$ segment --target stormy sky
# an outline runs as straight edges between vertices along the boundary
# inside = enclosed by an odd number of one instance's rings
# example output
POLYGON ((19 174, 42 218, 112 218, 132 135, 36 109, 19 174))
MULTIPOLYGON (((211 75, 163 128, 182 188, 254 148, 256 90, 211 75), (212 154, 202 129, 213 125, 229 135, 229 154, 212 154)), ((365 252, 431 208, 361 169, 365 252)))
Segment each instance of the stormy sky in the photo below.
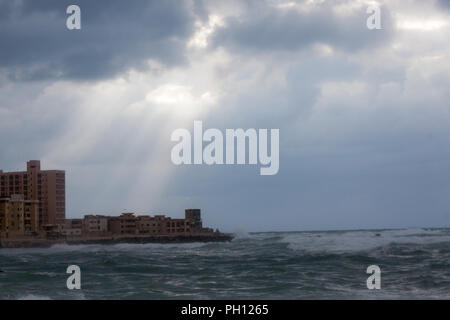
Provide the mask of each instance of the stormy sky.
POLYGON ((0 0, 0 168, 6 171, 23 170, 28 159, 41 159, 43 169, 66 169, 67 217, 80 217, 85 214, 118 214, 125 211, 147 214, 163 213, 181 218, 185 208, 202 208, 205 224, 227 231, 305 230, 450 226, 450 0, 391 0, 387 1, 325 0, 137 1, 0 0), (194 120, 202 120, 204 128, 278 128, 280 132, 280 170, 276 176, 260 176, 259 166, 217 165, 173 165, 170 158, 172 146, 171 133, 178 128, 192 129, 194 120), (81 7, 81 30, 68 30, 66 9, 71 3, 81 7), (380 6, 382 29, 368 30, 366 7, 374 4, 380 6))

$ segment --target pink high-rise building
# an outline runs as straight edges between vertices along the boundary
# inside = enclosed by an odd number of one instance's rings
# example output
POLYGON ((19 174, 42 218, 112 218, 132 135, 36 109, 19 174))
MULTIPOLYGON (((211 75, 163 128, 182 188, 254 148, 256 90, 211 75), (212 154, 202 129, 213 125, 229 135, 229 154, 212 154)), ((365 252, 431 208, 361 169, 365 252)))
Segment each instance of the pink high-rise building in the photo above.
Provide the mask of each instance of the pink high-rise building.
POLYGON ((40 170, 40 161, 36 160, 27 161, 27 171, 15 172, 4 172, 0 169, 0 198, 8 198, 15 194, 19 195, 23 195, 25 200, 39 200, 39 226, 51 224, 64 224, 65 220, 65 171, 59 170, 40 170))

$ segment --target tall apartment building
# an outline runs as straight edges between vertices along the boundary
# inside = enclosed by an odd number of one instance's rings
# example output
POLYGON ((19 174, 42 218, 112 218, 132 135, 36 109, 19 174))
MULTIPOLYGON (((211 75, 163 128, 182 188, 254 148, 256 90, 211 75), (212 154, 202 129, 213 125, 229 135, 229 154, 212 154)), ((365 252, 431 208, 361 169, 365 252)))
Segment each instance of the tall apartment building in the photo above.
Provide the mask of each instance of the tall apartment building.
POLYGON ((15 194, 23 195, 25 200, 39 200, 39 226, 51 224, 64 224, 65 220, 65 171, 59 170, 41 170, 40 165, 40 161, 35 160, 27 161, 27 170, 19 172, 4 172, 0 169, 0 198, 8 198, 15 194))

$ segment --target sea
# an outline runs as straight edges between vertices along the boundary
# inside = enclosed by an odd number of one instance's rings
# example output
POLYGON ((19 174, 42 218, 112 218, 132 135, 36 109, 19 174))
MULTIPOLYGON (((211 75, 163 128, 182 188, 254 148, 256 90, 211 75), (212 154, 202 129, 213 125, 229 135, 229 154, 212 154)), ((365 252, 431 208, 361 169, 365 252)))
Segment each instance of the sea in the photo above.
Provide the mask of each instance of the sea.
POLYGON ((450 299, 450 229, 403 229, 399 230, 375 230, 296 232, 236 233, 233 241, 224 243, 146 244, 87 245, 57 245, 47 248, 0 249, 0 299, 89 299, 314 299, 450 299), (72 275, 65 272, 70 265, 79 265, 81 276, 81 290, 68 290, 66 280, 72 275), (380 267, 379 281, 381 289, 368 289, 367 280, 372 274, 366 271, 371 264, 380 267))

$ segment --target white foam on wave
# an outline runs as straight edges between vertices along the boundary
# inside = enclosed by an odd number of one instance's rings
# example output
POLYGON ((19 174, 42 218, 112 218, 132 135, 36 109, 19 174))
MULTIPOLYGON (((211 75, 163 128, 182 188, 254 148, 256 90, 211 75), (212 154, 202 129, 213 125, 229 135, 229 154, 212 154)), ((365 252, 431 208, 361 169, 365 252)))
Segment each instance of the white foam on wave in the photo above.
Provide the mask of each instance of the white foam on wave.
MULTIPOLYGON (((54 300, 50 297, 45 295, 31 294, 25 294, 20 296, 19 297, 18 295, 17 300, 54 300)), ((68 293, 64 295, 64 299, 82 300, 86 300, 86 298, 83 292, 77 291, 71 291, 67 290, 68 293)))
POLYGON ((26 295, 20 296, 16 299, 19 300, 53 300, 50 297, 46 296, 36 295, 32 294, 28 294, 26 295))
POLYGON ((48 248, 19 248, 3 249, 0 251, 0 255, 28 255, 39 254, 46 255, 83 252, 84 253, 109 252, 118 252, 134 250, 169 249, 169 248, 192 249, 201 247, 207 244, 202 242, 195 242, 191 243, 156 243, 134 244, 129 243, 111 244, 90 244, 76 245, 60 244, 54 245, 48 248))
POLYGON ((315 252, 354 252, 374 249, 380 247, 386 246, 392 243, 408 243, 427 244, 441 242, 450 242, 450 235, 444 233, 440 230, 410 229, 403 229, 401 230, 365 231, 324 232, 301 232, 284 235, 283 239, 280 241, 289 243, 288 248, 295 250, 303 250, 315 252))
POLYGON ((125 243, 121 244, 117 244, 110 246, 106 246, 107 250, 111 250, 115 251, 120 250, 127 250, 125 251, 136 249, 140 250, 145 249, 162 249, 171 248, 192 249, 202 247, 207 244, 200 242, 194 242, 190 243, 155 243, 135 244, 131 244, 125 243))
POLYGON ((243 229, 236 229, 233 233, 234 238, 233 239, 233 240, 246 239, 250 237, 249 233, 247 232, 243 229))

